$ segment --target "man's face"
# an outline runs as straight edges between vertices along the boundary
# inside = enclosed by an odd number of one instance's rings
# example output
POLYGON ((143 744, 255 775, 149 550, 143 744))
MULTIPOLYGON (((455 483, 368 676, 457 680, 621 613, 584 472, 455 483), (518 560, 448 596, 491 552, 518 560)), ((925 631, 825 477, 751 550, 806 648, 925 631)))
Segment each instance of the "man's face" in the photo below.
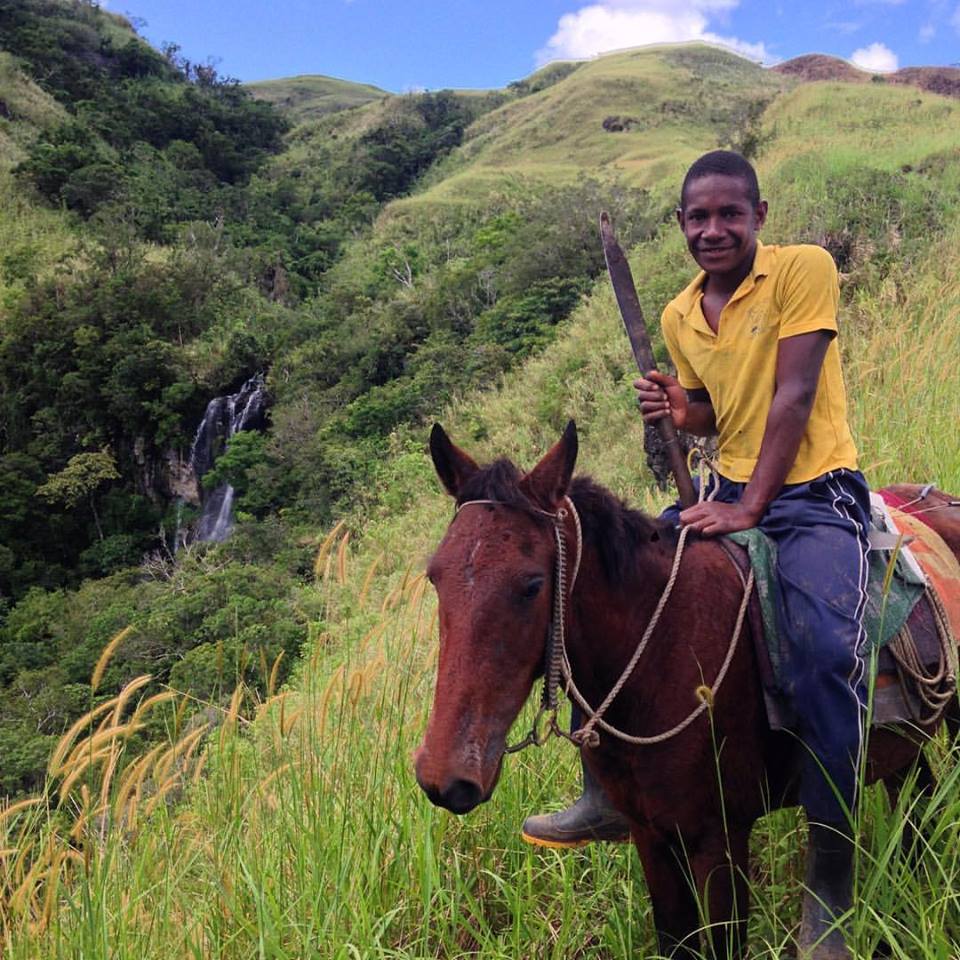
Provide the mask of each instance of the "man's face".
POLYGON ((740 177, 718 174, 711 174, 696 179, 688 184, 683 207, 677 213, 679 224, 684 233, 689 251, 702 269, 710 276, 746 275, 755 255, 757 233, 765 221, 767 209, 766 200, 755 206, 751 203, 746 182, 740 177))

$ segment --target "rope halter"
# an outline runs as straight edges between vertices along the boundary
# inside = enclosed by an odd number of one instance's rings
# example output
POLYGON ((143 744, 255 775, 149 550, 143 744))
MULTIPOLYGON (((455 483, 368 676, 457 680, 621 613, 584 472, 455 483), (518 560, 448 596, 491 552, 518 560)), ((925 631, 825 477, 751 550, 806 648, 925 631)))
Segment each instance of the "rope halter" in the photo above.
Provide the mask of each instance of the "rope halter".
MULTIPOLYGON (((557 723, 558 698, 557 693, 562 676, 568 678, 566 647, 567 606, 578 577, 582 555, 582 527, 579 515, 571 498, 565 495, 557 511, 551 512, 531 505, 533 511, 551 519, 556 546, 552 618, 548 633, 544 659, 544 679, 540 706, 529 732, 524 739, 506 748, 504 753, 514 753, 530 745, 541 746, 553 735, 570 738, 557 723), (564 530, 568 516, 573 519, 576 546, 572 572, 568 582, 567 542, 564 530), (539 732, 540 722, 547 716, 547 726, 543 733, 539 732)), ((489 505, 510 506, 507 502, 488 499, 477 499, 463 502, 456 507, 456 514, 470 505, 489 505)))
MULTIPOLYGON (((606 722, 602 717, 631 677, 657 626, 677 580, 690 528, 685 526, 680 533, 668 581, 639 642, 623 672, 601 704, 594 710, 575 684, 566 646, 566 613, 578 575, 583 551, 582 528, 578 512, 571 498, 565 496, 555 513, 533 507, 534 511, 552 519, 557 549, 554 580, 554 605, 545 654, 544 681, 540 707, 530 731, 523 740, 506 748, 505 753, 516 752, 530 745, 541 746, 552 736, 563 737, 579 747, 595 748, 599 743, 598 728, 631 745, 651 745, 666 741, 683 731, 708 709, 712 709, 714 698, 727 673, 738 645, 754 584, 754 572, 750 568, 727 653, 712 686, 703 684, 696 691, 701 703, 681 721, 662 733, 650 736, 632 736, 606 722), (579 730, 569 734, 559 726, 556 717, 558 708, 557 691, 562 679, 566 696, 579 705, 588 719, 579 730), (576 535, 576 557, 568 588, 567 581, 567 547, 564 529, 567 516, 573 517, 576 535), (542 734, 537 731, 544 716, 548 716, 547 727, 542 734)), ((466 506, 483 504, 511 506, 503 501, 479 499, 462 502, 457 508, 457 515, 466 506)), ((713 500, 715 489, 706 495, 706 472, 701 463, 700 500, 713 500)))

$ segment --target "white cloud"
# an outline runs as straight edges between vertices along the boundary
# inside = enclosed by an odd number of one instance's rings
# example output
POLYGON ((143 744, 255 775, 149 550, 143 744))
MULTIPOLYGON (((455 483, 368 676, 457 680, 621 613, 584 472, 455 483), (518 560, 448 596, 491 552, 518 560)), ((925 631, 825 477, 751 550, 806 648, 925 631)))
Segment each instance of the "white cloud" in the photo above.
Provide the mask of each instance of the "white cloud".
POLYGON ((691 0, 681 8, 672 0, 606 0, 564 15, 559 20, 556 31, 536 55, 540 64, 556 59, 575 59, 588 57, 618 49, 656 43, 668 43, 698 40, 725 45, 750 58, 770 62, 774 60, 762 43, 749 43, 734 37, 721 36, 708 30, 711 17, 723 15, 738 6, 740 0, 691 0))
POLYGON ((936 28, 931 22, 926 24, 922 25, 918 33, 918 38, 920 42, 927 43, 934 39, 936 35, 936 28))
POLYGON ((850 59, 853 64, 864 70, 876 73, 892 72, 898 69, 898 56, 883 43, 875 42, 867 46, 856 50, 851 55, 850 59))

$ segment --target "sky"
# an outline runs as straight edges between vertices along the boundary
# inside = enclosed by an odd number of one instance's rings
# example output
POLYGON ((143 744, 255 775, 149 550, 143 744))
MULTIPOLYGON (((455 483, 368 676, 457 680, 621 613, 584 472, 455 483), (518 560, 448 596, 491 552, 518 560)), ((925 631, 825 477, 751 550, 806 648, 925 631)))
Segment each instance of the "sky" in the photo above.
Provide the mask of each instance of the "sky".
POLYGON ((960 63, 960 0, 687 0, 603 0, 589 4, 572 0, 193 0, 100 0, 103 7, 128 16, 154 46, 173 41, 190 61, 215 63, 220 73, 246 82, 302 74, 323 74, 375 85, 393 92, 446 88, 494 88, 522 78, 550 60, 584 58, 626 47, 700 39, 722 44, 768 65, 810 52, 839 56, 871 71, 886 72, 907 66, 960 63))

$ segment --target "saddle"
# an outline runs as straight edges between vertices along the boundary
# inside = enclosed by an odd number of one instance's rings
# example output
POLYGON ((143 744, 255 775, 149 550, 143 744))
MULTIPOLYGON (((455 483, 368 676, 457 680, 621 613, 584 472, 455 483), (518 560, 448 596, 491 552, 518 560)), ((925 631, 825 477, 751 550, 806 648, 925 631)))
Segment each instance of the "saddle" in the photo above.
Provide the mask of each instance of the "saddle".
MULTIPOLYGON (((863 620, 868 642, 862 652, 874 681, 871 708, 872 726, 909 722, 922 727, 936 722, 956 690, 957 638, 960 634, 960 563, 938 533, 923 521, 923 513, 911 514, 898 507, 910 506, 886 490, 872 495, 872 523, 868 556, 868 601, 863 620)), ((751 565, 756 579, 747 615, 755 646, 769 723, 772 729, 793 729, 797 718, 779 676, 787 650, 776 619, 776 546, 757 529, 725 536, 720 541, 744 584, 751 565)))

